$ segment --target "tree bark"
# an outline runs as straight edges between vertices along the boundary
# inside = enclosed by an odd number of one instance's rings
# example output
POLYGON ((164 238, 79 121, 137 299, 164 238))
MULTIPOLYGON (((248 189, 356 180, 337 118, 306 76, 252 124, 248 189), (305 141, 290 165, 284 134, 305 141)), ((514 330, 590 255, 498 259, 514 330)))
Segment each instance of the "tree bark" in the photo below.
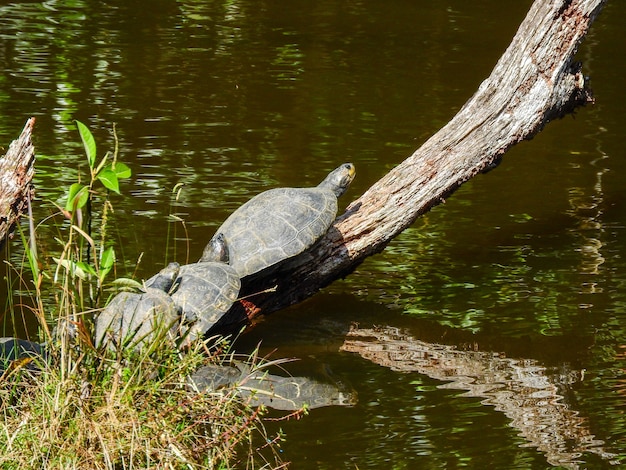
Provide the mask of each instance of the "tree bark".
POLYGON ((34 189, 31 182, 34 172, 34 162, 35 158, 34 147, 31 140, 35 119, 31 117, 27 122, 19 138, 11 143, 5 156, 0 159, 0 247, 11 234, 12 230, 22 213, 27 212, 28 202, 32 197, 34 189))
MULTIPOLYGON (((537 134, 550 121, 570 113, 576 108, 593 100, 581 71, 581 65, 573 62, 575 52, 606 0, 535 0, 512 42, 490 75, 452 120, 410 156, 371 187, 339 216, 325 237, 306 253, 300 266, 264 279, 244 280, 242 295, 250 295, 276 285, 275 291, 251 296, 246 304, 246 316, 250 319, 262 313, 268 313, 302 301, 333 281, 350 273, 367 257, 383 250, 391 240, 409 226, 421 215, 442 202, 469 179, 496 166, 510 147, 537 134)), ((237 320, 236 313, 229 320, 237 320)), ((244 319, 240 310, 239 320, 244 319)))

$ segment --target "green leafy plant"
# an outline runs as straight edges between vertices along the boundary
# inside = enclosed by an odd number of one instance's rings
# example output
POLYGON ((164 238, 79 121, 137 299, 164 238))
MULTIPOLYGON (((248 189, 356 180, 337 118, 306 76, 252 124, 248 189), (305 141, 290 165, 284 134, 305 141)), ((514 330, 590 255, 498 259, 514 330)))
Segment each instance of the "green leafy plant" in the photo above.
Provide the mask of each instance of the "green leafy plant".
POLYGON ((89 198, 89 193, 92 191, 95 181, 100 181, 106 188, 119 194, 119 181, 131 177, 131 170, 126 164, 117 161, 118 153, 118 149, 117 138, 114 126, 115 148, 113 154, 107 152, 97 164, 97 150, 95 140, 90 130, 81 121, 75 121, 83 144, 90 171, 90 182, 87 186, 76 182, 70 186, 70 194, 66 206, 66 210, 83 207, 87 202, 89 198))
POLYGON ((206 469, 253 468, 284 468, 275 449, 280 436, 267 436, 262 422, 263 408, 251 406, 238 397, 233 387, 207 393, 191 390, 187 383, 188 378, 199 366, 232 359, 225 339, 211 351, 199 340, 184 353, 164 339, 142 350, 120 347, 116 350, 93 346, 89 315, 103 305, 103 285, 141 285, 125 278, 109 281, 116 262, 115 250, 106 237, 111 193, 120 193, 120 181, 130 176, 129 168, 117 160, 118 146, 114 128, 115 150, 98 160, 95 140, 87 127, 76 122, 89 167, 88 183, 76 182, 67 187, 65 207, 57 207, 65 219, 56 239, 60 251, 47 265, 36 242, 35 225, 31 215, 28 232, 21 230, 25 253, 18 279, 25 283, 32 281, 32 307, 41 328, 45 354, 12 361, 0 361, 0 413, 4 418, 0 425, 0 468, 15 469, 65 468, 122 469, 143 468, 206 469), (252 442, 261 440, 262 444, 256 448, 252 442), (96 202, 102 209, 93 211, 96 202), (54 293, 52 302, 48 292, 54 293))
MULTIPOLYGON (((75 122, 82 142, 89 169, 89 183, 75 182, 68 189, 64 212, 71 223, 69 236, 61 257, 54 260, 72 282, 66 284, 66 288, 71 286, 82 294, 82 283, 95 280, 96 286, 89 286, 88 295, 92 309, 101 297, 104 280, 115 266, 115 251, 113 247, 106 244, 107 216, 111 206, 109 202, 109 191, 120 194, 120 181, 131 176, 131 169, 125 164, 118 161, 118 142, 115 127, 113 129, 115 144, 113 153, 107 151, 98 162, 96 142, 93 135, 86 125, 79 121, 75 122), (102 205, 99 228, 100 239, 97 243, 92 236, 92 221, 94 200, 98 194, 97 182, 101 183, 105 191, 104 195, 100 194, 102 205)), ((86 296, 80 295, 81 300, 86 296)))

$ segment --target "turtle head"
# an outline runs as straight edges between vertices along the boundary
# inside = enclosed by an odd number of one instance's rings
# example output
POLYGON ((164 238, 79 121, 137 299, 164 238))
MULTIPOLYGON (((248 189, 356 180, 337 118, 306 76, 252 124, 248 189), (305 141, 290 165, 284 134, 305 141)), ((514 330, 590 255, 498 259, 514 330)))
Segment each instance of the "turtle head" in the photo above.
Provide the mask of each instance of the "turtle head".
POLYGON ((153 288, 166 292, 170 290, 178 276, 180 269, 179 263, 175 262, 170 262, 167 266, 154 276, 146 282, 146 287, 153 288))
POLYGON ((351 163, 344 163, 329 174, 318 186, 319 188, 331 190, 339 198, 347 189, 355 177, 355 166, 351 163))
POLYGON ((229 263, 229 249, 225 238, 222 233, 217 233, 210 241, 203 251, 203 254, 200 260, 204 262, 208 262, 212 261, 217 262, 229 263))

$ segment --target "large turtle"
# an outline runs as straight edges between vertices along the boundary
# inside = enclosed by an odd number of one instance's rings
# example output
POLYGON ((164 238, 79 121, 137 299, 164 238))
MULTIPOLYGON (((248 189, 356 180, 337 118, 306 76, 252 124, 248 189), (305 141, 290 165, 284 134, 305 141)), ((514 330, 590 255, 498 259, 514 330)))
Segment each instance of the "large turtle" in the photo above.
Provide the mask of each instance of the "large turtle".
POLYGON ((174 262, 146 281, 144 292, 138 293, 123 292, 117 295, 96 319, 96 344, 100 344, 108 338, 129 346, 141 345, 153 341, 164 332, 177 341, 181 334, 187 342, 202 336, 230 307, 237 298, 240 287, 240 280, 233 268, 228 265, 228 249, 223 237, 218 235, 212 241, 206 252, 214 261, 200 262, 182 266, 174 262))
MULTIPOLYGON (((230 264, 242 278, 251 275, 301 253, 310 247, 322 236, 326 233, 337 215, 337 198, 345 192, 355 176, 355 166, 346 162, 330 173, 317 187, 303 188, 277 188, 266 191, 252 198, 229 216, 216 233, 224 236, 230 249, 230 264)), ((213 256, 210 242, 199 261, 210 261, 213 256)))

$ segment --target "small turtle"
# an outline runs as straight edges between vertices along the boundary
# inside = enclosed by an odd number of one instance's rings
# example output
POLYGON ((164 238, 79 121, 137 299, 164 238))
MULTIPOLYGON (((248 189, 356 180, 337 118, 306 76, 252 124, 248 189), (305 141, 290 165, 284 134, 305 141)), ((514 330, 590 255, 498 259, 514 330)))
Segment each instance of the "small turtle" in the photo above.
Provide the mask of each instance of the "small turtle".
MULTIPOLYGON (((345 192, 355 176, 355 166, 346 162, 330 173, 317 187, 303 188, 277 188, 266 191, 254 197, 231 214, 216 232, 224 236, 230 249, 230 264, 242 278, 251 275, 301 253, 310 247, 327 232, 337 214, 337 198, 345 192)), ((212 261, 213 253, 210 242, 199 261, 212 261)))
POLYGON ((18 364, 25 365, 27 370, 38 370, 47 357, 46 345, 14 337, 0 337, 0 376, 16 360, 18 364))
POLYGON ((229 250, 223 237, 219 233, 211 242, 207 250, 208 256, 213 261, 206 261, 180 266, 177 271, 177 275, 173 282, 169 283, 168 272, 163 276, 163 271, 146 281, 146 285, 153 288, 158 286, 162 290, 169 290, 170 296, 182 315, 181 328, 187 336, 187 341, 203 336, 232 305, 237 299, 241 285, 239 277, 233 268, 227 264, 229 257, 229 250))
POLYGON ((97 317, 95 321, 95 346, 107 345, 112 348, 119 347, 142 347, 164 337, 174 338, 178 327, 179 315, 178 310, 174 302, 167 292, 172 286, 178 275, 179 267, 177 263, 172 263, 160 272, 152 285, 147 285, 144 292, 122 292, 116 295, 107 306, 97 317))
POLYGON ((174 262, 146 281, 144 293, 124 292, 117 295, 97 317, 95 333, 96 345, 113 342, 121 345, 133 347, 140 346, 153 342, 165 333, 172 339, 177 339, 182 334, 187 342, 202 336, 231 306, 236 300, 240 289, 240 279, 234 269, 227 264, 229 251, 223 236, 217 235, 211 242, 206 251, 213 261, 200 262, 182 266, 174 262))

